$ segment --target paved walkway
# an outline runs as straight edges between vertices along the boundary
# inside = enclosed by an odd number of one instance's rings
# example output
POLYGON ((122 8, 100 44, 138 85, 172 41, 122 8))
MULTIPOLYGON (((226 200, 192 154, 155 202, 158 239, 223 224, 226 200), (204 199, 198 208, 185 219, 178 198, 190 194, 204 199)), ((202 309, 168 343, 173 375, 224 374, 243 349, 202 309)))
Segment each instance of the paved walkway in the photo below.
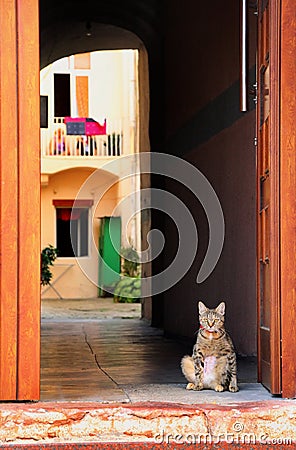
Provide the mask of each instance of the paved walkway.
POLYGON ((180 370, 180 361, 183 355, 191 352, 191 345, 164 337, 162 331, 151 327, 144 321, 140 319, 140 304, 114 304, 111 298, 104 299, 76 300, 42 300, 41 401, 92 401, 108 403, 116 402, 129 403, 152 401, 191 404, 201 403, 230 404, 245 401, 259 401, 268 400, 272 398, 262 386, 254 382, 256 378, 256 368, 253 360, 241 360, 239 366, 240 392, 233 394, 228 392, 218 393, 211 391, 185 391, 186 382, 180 370))

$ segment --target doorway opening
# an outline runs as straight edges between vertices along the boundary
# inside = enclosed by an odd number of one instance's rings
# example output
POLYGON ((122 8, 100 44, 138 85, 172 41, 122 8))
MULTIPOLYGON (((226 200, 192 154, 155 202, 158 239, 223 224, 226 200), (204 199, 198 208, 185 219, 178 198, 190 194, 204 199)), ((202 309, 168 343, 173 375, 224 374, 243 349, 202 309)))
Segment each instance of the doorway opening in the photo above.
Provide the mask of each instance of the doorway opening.
MULTIPOLYGON (((226 299, 230 331, 240 351, 250 352, 245 343, 256 343, 256 324, 259 334, 262 377, 285 397, 295 396, 293 354, 291 309, 294 305, 293 292, 294 273, 292 261, 294 237, 293 222, 295 173, 293 153, 290 143, 293 136, 292 86, 296 83, 293 76, 293 31, 290 26, 296 10, 287 2, 253 2, 251 7, 258 8, 256 21, 259 37, 255 44, 255 33, 250 33, 252 46, 256 48, 260 72, 257 83, 261 136, 259 156, 261 173, 255 175, 249 164, 258 150, 254 148, 254 112, 243 117, 238 113, 239 25, 239 4, 233 0, 226 9, 221 2, 196 4, 192 2, 180 12, 176 0, 169 9, 167 2, 138 2, 132 0, 127 4, 88 1, 82 11, 77 1, 69 13, 66 3, 40 1, 41 67, 45 66, 62 57, 104 48, 120 48, 117 42, 124 41, 124 48, 137 48, 141 46, 136 36, 140 36, 147 47, 149 55, 149 77, 151 89, 151 115, 150 132, 158 134, 152 142, 152 149, 180 155, 202 169, 213 184, 225 208, 228 234, 222 258, 210 281, 197 289, 192 272, 178 287, 163 294, 161 319, 166 332, 192 336, 196 322, 196 295, 212 307, 222 299, 226 299), (249 249, 255 249, 254 226, 248 227, 249 219, 261 213, 261 252, 250 259, 249 249), (253 259, 261 260, 257 285, 261 291, 261 311, 255 318, 256 288, 253 259), (102 22, 124 27, 134 32, 133 37, 120 28, 109 40, 112 25, 96 26, 102 22), (260 202, 254 215, 249 214, 256 197, 260 202), (257 191, 249 180, 257 177, 257 191), (95 25, 88 22, 91 16, 95 25)), ((2 225, 1 256, 11 263, 1 271, 1 399, 37 400, 39 389, 39 328, 40 324, 39 209, 39 98, 38 87, 39 67, 38 2, 19 2, 18 8, 13 2, 7 6, 11 20, 2 19, 1 84, 1 145, 4 150, 1 163, 2 225)), ((70 147, 68 151, 78 151, 78 157, 92 157, 98 146, 92 138, 78 145, 70 147)), ((53 141, 51 157, 67 157, 61 130, 53 141)), ((69 205, 52 205, 63 218, 68 215, 69 205)), ((76 246, 86 258, 87 249, 78 242, 82 235, 76 230, 76 246)), ((76 228, 85 226, 80 211, 76 211, 76 228)), ((87 90, 86 77, 82 75, 76 87, 87 90)), ((46 95, 40 100, 44 108, 49 107, 46 95)), ((42 126, 46 127, 48 116, 43 113, 42 126)), ((98 122, 87 125, 104 128, 104 123, 98 122)), ((49 182, 47 174, 42 175, 42 184, 49 182)), ((154 298, 150 305, 153 309, 158 300, 154 298)), ((141 109, 148 116, 149 107, 141 109)), ((64 174, 72 169, 64 166, 64 174)), ((86 209, 82 203, 77 210, 86 209)), ((74 201, 67 197, 61 200, 74 201)))
MULTIPOLYGON (((238 303, 236 294, 240 289, 238 281, 241 277, 234 277, 230 282, 230 272, 225 276, 225 267, 230 267, 233 259, 238 260, 241 254, 248 254, 248 261, 250 265, 255 263, 255 247, 251 245, 246 245, 239 248, 236 244, 239 240, 240 233, 245 236, 247 228, 252 235, 252 244, 254 244, 255 225, 254 214, 251 203, 255 196, 255 186, 244 176, 245 172, 250 170, 252 180, 254 180, 255 157, 249 158, 247 164, 238 168, 235 164, 238 158, 237 143, 241 138, 244 142, 250 142, 252 131, 251 123, 255 126, 255 113, 245 119, 245 127, 242 127, 235 120, 229 134, 227 129, 215 130, 217 136, 207 137, 203 143, 197 140, 198 152, 186 155, 187 159, 195 165, 205 171, 217 184, 217 190, 220 195, 224 196, 223 201, 227 218, 228 231, 232 226, 234 232, 222 257, 224 258, 214 276, 214 289, 207 283, 198 288, 198 295, 207 301, 208 297, 212 307, 218 301, 220 286, 223 286, 223 291, 230 295, 226 300, 230 306, 227 310, 230 325, 235 333, 235 340, 242 353, 248 354, 250 347, 256 348, 256 301, 255 294, 248 299, 247 303, 242 300, 238 303), (246 198, 251 199, 244 211, 239 210, 240 214, 239 219, 245 229, 239 230, 233 210, 233 201, 237 200, 235 195, 238 184, 243 187, 246 198), (222 179, 218 173, 227 174, 231 163, 235 175, 231 179, 227 175, 222 179), (222 158, 219 154, 220 148, 227 148, 227 157, 222 158), (242 322, 248 312, 249 327, 242 322), (226 286, 225 278, 229 278, 229 286, 226 286), (245 334, 238 323, 243 323, 245 334), (244 222, 244 212, 249 220, 244 222), (254 253, 250 256, 249 248, 254 253), (244 136, 240 133, 244 129, 244 136)), ((196 302, 186 304, 186 314, 181 311, 179 299, 188 290, 187 279, 182 283, 163 295, 163 299, 153 298, 153 302, 147 298, 142 306, 142 313, 146 319, 151 319, 156 310, 164 312, 158 323, 159 326, 163 326, 168 334, 176 334, 188 336, 188 328, 193 329, 193 324, 197 319, 196 302)), ((144 136, 144 145, 140 145, 141 150, 145 151, 149 145, 147 120, 149 107, 148 101, 145 108, 139 108, 139 114, 144 116, 145 121, 140 121, 144 126, 140 138, 144 136)), ((213 92, 213 98, 218 98, 217 102, 213 102, 212 107, 215 111, 225 103, 225 94, 232 100, 233 90, 230 86, 223 94, 223 100, 217 96, 217 92, 213 92)), ((178 104, 176 100, 177 92, 174 91, 174 95, 170 94, 169 107, 178 116, 178 104)), ((250 280, 254 287, 255 265, 246 274, 245 281, 250 280)), ((213 111, 202 110, 197 118, 201 124, 205 123, 205 118, 201 114, 213 114, 213 111)), ((183 135, 185 149, 191 134, 185 127, 183 135)), ((189 276, 191 290, 197 288, 192 276, 193 271, 189 276)), ((174 83, 174 71, 170 69, 170 82, 174 83)), ((172 146, 172 152, 180 142, 177 138, 172 146)), ((148 69, 141 77, 147 81, 148 77, 148 69)), ((166 220, 163 224, 168 236, 169 234, 166 220)), ((149 217, 146 221, 147 232, 150 228, 149 217)), ((144 96, 147 100, 147 88, 143 88, 144 96)), ((204 138, 203 134, 196 133, 199 139, 204 138)), ((142 176, 142 188, 147 180, 142 176)), ((86 86, 85 80, 81 80, 81 85, 86 86)), ((79 147, 80 156, 85 156, 82 152, 79 147)), ((151 117, 155 124, 155 114, 151 117)), ((176 367, 179 362, 177 358, 175 361, 176 367)), ((87 332, 84 339, 88 341, 87 332)), ((151 266, 146 273, 150 274, 151 266)), ((64 171, 70 170, 65 166, 64 171)), ((144 338, 138 337, 139 342, 144 338)), ((193 298, 192 291, 189 296, 193 298)), ((65 205, 59 206, 66 209, 65 205)), ((141 92, 141 83, 139 83, 141 92)), ((103 126, 103 122, 99 123, 103 126)))

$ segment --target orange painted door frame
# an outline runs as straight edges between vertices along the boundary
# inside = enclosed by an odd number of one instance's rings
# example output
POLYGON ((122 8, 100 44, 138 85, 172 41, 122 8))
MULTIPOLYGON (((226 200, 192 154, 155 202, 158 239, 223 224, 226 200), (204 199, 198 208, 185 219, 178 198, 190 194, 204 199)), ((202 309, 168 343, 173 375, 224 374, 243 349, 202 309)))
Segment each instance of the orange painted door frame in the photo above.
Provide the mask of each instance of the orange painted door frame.
POLYGON ((40 165, 39 78, 39 18, 38 14, 39 4, 37 0, 0 0, 0 180, 0 400, 38 400, 40 388, 40 233, 40 165))

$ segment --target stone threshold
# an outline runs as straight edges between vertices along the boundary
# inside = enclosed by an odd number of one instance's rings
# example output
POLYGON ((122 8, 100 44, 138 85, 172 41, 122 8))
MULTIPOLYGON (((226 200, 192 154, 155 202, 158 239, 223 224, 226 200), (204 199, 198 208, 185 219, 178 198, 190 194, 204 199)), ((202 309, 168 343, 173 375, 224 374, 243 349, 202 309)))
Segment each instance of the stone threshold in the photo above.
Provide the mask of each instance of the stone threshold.
POLYGON ((247 402, 224 406, 209 404, 188 405, 173 403, 158 403, 108 404, 72 402, 14 403, 1 403, 0 408, 0 448, 23 449, 57 449, 132 448, 194 448, 222 448, 246 446, 260 448, 282 448, 296 448, 296 402, 292 400, 274 400, 263 402, 247 402))
MULTIPOLYGON (((1 448, 9 450, 9 449, 14 450, 95 450, 99 449, 106 450, 117 450, 115 449, 124 450, 159 450, 163 449, 178 450, 184 449, 189 450, 197 450, 195 449, 210 450, 214 449, 216 450, 241 449, 258 450, 274 450, 274 445, 255 443, 257 444, 230 443, 224 442, 209 444, 199 443, 201 444, 183 444, 177 443, 161 444, 157 444, 149 442, 144 443, 142 442, 133 443, 129 442, 111 442, 107 443, 74 443, 52 444, 24 444, 9 446, 5 445, 1 448)), ((281 450, 287 448, 286 444, 276 446, 276 448, 281 450)), ((288 448, 295 448, 293 444, 288 448)))

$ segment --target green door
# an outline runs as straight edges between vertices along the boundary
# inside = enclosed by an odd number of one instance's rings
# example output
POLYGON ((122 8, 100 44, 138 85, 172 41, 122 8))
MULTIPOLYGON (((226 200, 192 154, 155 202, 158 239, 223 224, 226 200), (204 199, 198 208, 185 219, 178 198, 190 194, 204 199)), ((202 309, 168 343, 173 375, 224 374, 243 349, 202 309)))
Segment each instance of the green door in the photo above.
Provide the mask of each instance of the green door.
POLYGON ((113 292, 112 286, 120 279, 120 271, 121 261, 120 257, 121 239, 121 217, 101 217, 99 240, 99 288, 98 295, 101 296, 106 295, 106 292, 113 292))

